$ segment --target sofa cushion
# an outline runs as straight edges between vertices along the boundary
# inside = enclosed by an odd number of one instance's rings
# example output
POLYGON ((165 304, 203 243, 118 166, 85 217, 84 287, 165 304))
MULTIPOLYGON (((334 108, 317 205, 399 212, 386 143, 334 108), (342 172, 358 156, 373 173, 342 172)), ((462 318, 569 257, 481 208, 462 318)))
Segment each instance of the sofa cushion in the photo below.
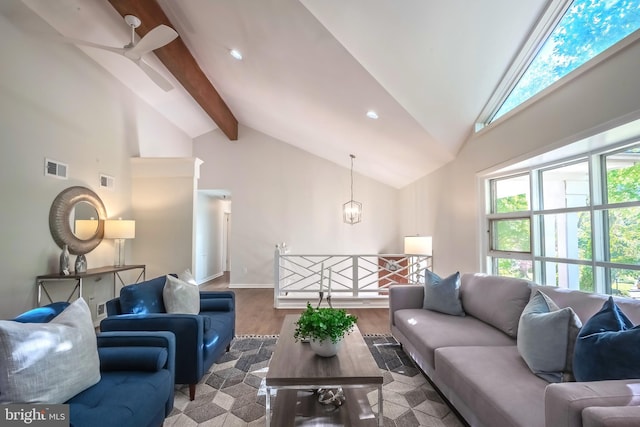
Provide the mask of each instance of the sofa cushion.
POLYGON ((522 313, 518 327, 517 346, 519 352, 533 373, 550 382, 572 381, 572 361, 575 342, 582 323, 570 307, 561 309, 548 297, 540 291, 536 291, 522 313))
POLYGON ((120 290, 120 306, 122 314, 160 313, 166 312, 163 299, 163 290, 166 280, 166 276, 159 276, 159 277, 136 284, 125 286, 120 290))
POLYGON ((495 328, 470 316, 463 317, 459 316, 452 316, 432 311, 420 309, 403 309, 394 312, 394 323, 399 332, 406 337, 430 366, 434 367, 434 352, 437 348, 451 346, 478 346, 482 345, 493 346, 515 346, 514 340, 495 328))
MULTIPOLYGON (((603 304, 609 297, 609 295, 599 294, 550 286, 534 285, 533 290, 540 290, 553 300, 560 308, 571 307, 579 317, 583 324, 596 313, 601 310, 603 304)), ((640 300, 620 297, 614 297, 615 304, 622 310, 632 323, 636 324, 640 324, 640 300)))
POLYGON ((70 405, 70 416, 72 425, 79 426, 104 427, 121 426, 140 426, 161 425, 165 415, 165 405, 173 386, 173 379, 169 370, 162 370, 155 372, 127 371, 113 371, 104 373, 100 382, 75 396, 66 402, 70 405))
POLYGON ((601 310, 585 322, 576 342, 574 356, 574 373, 577 381, 592 381, 622 379, 640 378, 640 330, 640 326, 635 327, 615 303, 611 296, 603 305, 601 310))
POLYGON ((519 279, 481 274, 464 274, 461 278, 460 296, 463 308, 466 313, 479 319, 499 329, 511 337, 516 338, 520 316, 531 295, 531 282, 519 279))
POLYGON ((452 315, 461 316, 465 316, 459 297, 460 273, 457 272, 445 278, 444 279, 429 270, 425 270, 424 298, 423 305, 424 309, 430 310, 452 315))
POLYGON ((0 321, 0 391, 0 403, 20 402, 25 403, 62 403, 82 391, 100 381, 99 361, 97 350, 97 342, 89 308, 83 299, 79 298, 48 323, 23 323, 12 321, 0 321))
POLYGON ((435 370, 438 383, 444 391, 445 396, 452 392, 463 401, 479 422, 478 425, 508 427, 512 426, 545 427, 544 393, 548 383, 544 380, 533 375, 519 354, 515 346, 482 346, 480 347, 447 347, 437 349, 435 353, 435 370))

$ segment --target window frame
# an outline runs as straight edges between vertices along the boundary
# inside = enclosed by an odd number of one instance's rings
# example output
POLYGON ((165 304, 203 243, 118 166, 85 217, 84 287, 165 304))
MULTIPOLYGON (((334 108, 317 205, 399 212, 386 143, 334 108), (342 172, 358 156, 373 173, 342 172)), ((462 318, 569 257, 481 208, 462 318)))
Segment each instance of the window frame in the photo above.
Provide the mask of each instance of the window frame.
MULTIPOLYGON (((640 147, 640 134, 630 140, 596 150, 538 165, 534 165, 504 173, 488 174, 482 177, 485 190, 483 221, 486 239, 481 239, 483 246, 481 257, 487 273, 494 274, 498 271, 497 264, 500 259, 506 259, 530 261, 534 282, 542 284, 551 283, 545 276, 546 270, 543 266, 547 263, 590 266, 592 270, 593 280, 593 292, 610 294, 612 290, 611 273, 613 269, 619 269, 640 272, 640 260, 635 264, 611 262, 609 254, 608 223, 608 210, 631 207, 640 207, 640 200, 629 202, 608 204, 607 199, 607 181, 606 157, 636 147, 640 147), (544 256, 542 249, 544 245, 544 235, 541 222, 544 215, 573 213, 574 212, 589 212, 591 219, 590 229, 591 235, 591 260, 585 260, 544 256), (542 203, 543 198, 542 173, 546 171, 586 161, 588 169, 589 205, 582 207, 558 208, 544 210, 542 203), (492 222, 503 219, 530 219, 530 252, 502 251, 493 249, 492 222), (494 199, 497 181, 525 175, 529 176, 530 207, 528 211, 501 213, 493 213, 496 203, 494 199)), ((568 283, 561 286, 573 289, 579 289, 579 284, 568 283)))
POLYGON ((494 123, 501 123, 531 105, 600 64, 640 39, 640 28, 576 68, 539 92, 499 117, 494 118, 504 103, 538 54, 544 44, 575 0, 551 0, 541 15, 527 39, 515 57, 477 118, 475 125, 475 132, 479 133, 488 128, 493 127, 494 123))

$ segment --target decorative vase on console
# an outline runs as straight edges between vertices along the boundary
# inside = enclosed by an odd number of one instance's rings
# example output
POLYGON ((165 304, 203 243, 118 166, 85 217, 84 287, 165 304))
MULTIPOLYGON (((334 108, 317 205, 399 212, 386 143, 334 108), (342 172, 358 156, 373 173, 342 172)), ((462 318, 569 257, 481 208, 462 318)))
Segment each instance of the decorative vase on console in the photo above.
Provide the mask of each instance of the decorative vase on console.
POLYGON ((87 263, 86 258, 84 254, 81 254, 77 256, 75 263, 75 273, 77 274, 82 273, 86 273, 87 269, 87 263))
POLYGON ((69 254, 68 245, 64 243, 62 252, 60 255, 60 259, 59 264, 60 274, 67 275, 69 275, 69 254))

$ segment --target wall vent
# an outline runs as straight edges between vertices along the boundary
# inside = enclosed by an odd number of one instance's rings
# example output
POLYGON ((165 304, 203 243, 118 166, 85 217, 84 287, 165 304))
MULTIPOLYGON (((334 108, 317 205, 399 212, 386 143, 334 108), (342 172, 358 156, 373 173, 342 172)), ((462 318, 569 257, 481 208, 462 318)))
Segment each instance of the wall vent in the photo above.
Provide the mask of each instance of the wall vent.
POLYGON ((68 165, 54 160, 49 159, 45 159, 45 171, 44 169, 45 176, 49 176, 56 177, 62 179, 68 179, 68 165))
POLYGON ((103 188, 113 190, 115 186, 115 178, 104 174, 100 174, 100 187, 103 188))
POLYGON ((96 303, 96 318, 97 320, 101 320, 106 317, 106 302, 96 303))

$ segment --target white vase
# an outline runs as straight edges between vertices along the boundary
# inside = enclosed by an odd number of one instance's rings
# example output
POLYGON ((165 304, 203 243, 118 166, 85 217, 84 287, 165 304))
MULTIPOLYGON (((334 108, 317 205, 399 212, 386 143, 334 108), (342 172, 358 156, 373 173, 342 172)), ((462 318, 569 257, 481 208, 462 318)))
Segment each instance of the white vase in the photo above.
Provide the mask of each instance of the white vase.
POLYGON ((59 262, 59 273, 61 274, 68 275, 69 273, 69 257, 70 255, 67 244, 63 244, 63 249, 60 255, 59 262))
POLYGON ((325 357, 330 357, 335 356, 338 352, 342 343, 342 338, 335 343, 332 342, 331 339, 326 339, 321 341, 315 340, 310 341, 311 348, 318 356, 325 357))

